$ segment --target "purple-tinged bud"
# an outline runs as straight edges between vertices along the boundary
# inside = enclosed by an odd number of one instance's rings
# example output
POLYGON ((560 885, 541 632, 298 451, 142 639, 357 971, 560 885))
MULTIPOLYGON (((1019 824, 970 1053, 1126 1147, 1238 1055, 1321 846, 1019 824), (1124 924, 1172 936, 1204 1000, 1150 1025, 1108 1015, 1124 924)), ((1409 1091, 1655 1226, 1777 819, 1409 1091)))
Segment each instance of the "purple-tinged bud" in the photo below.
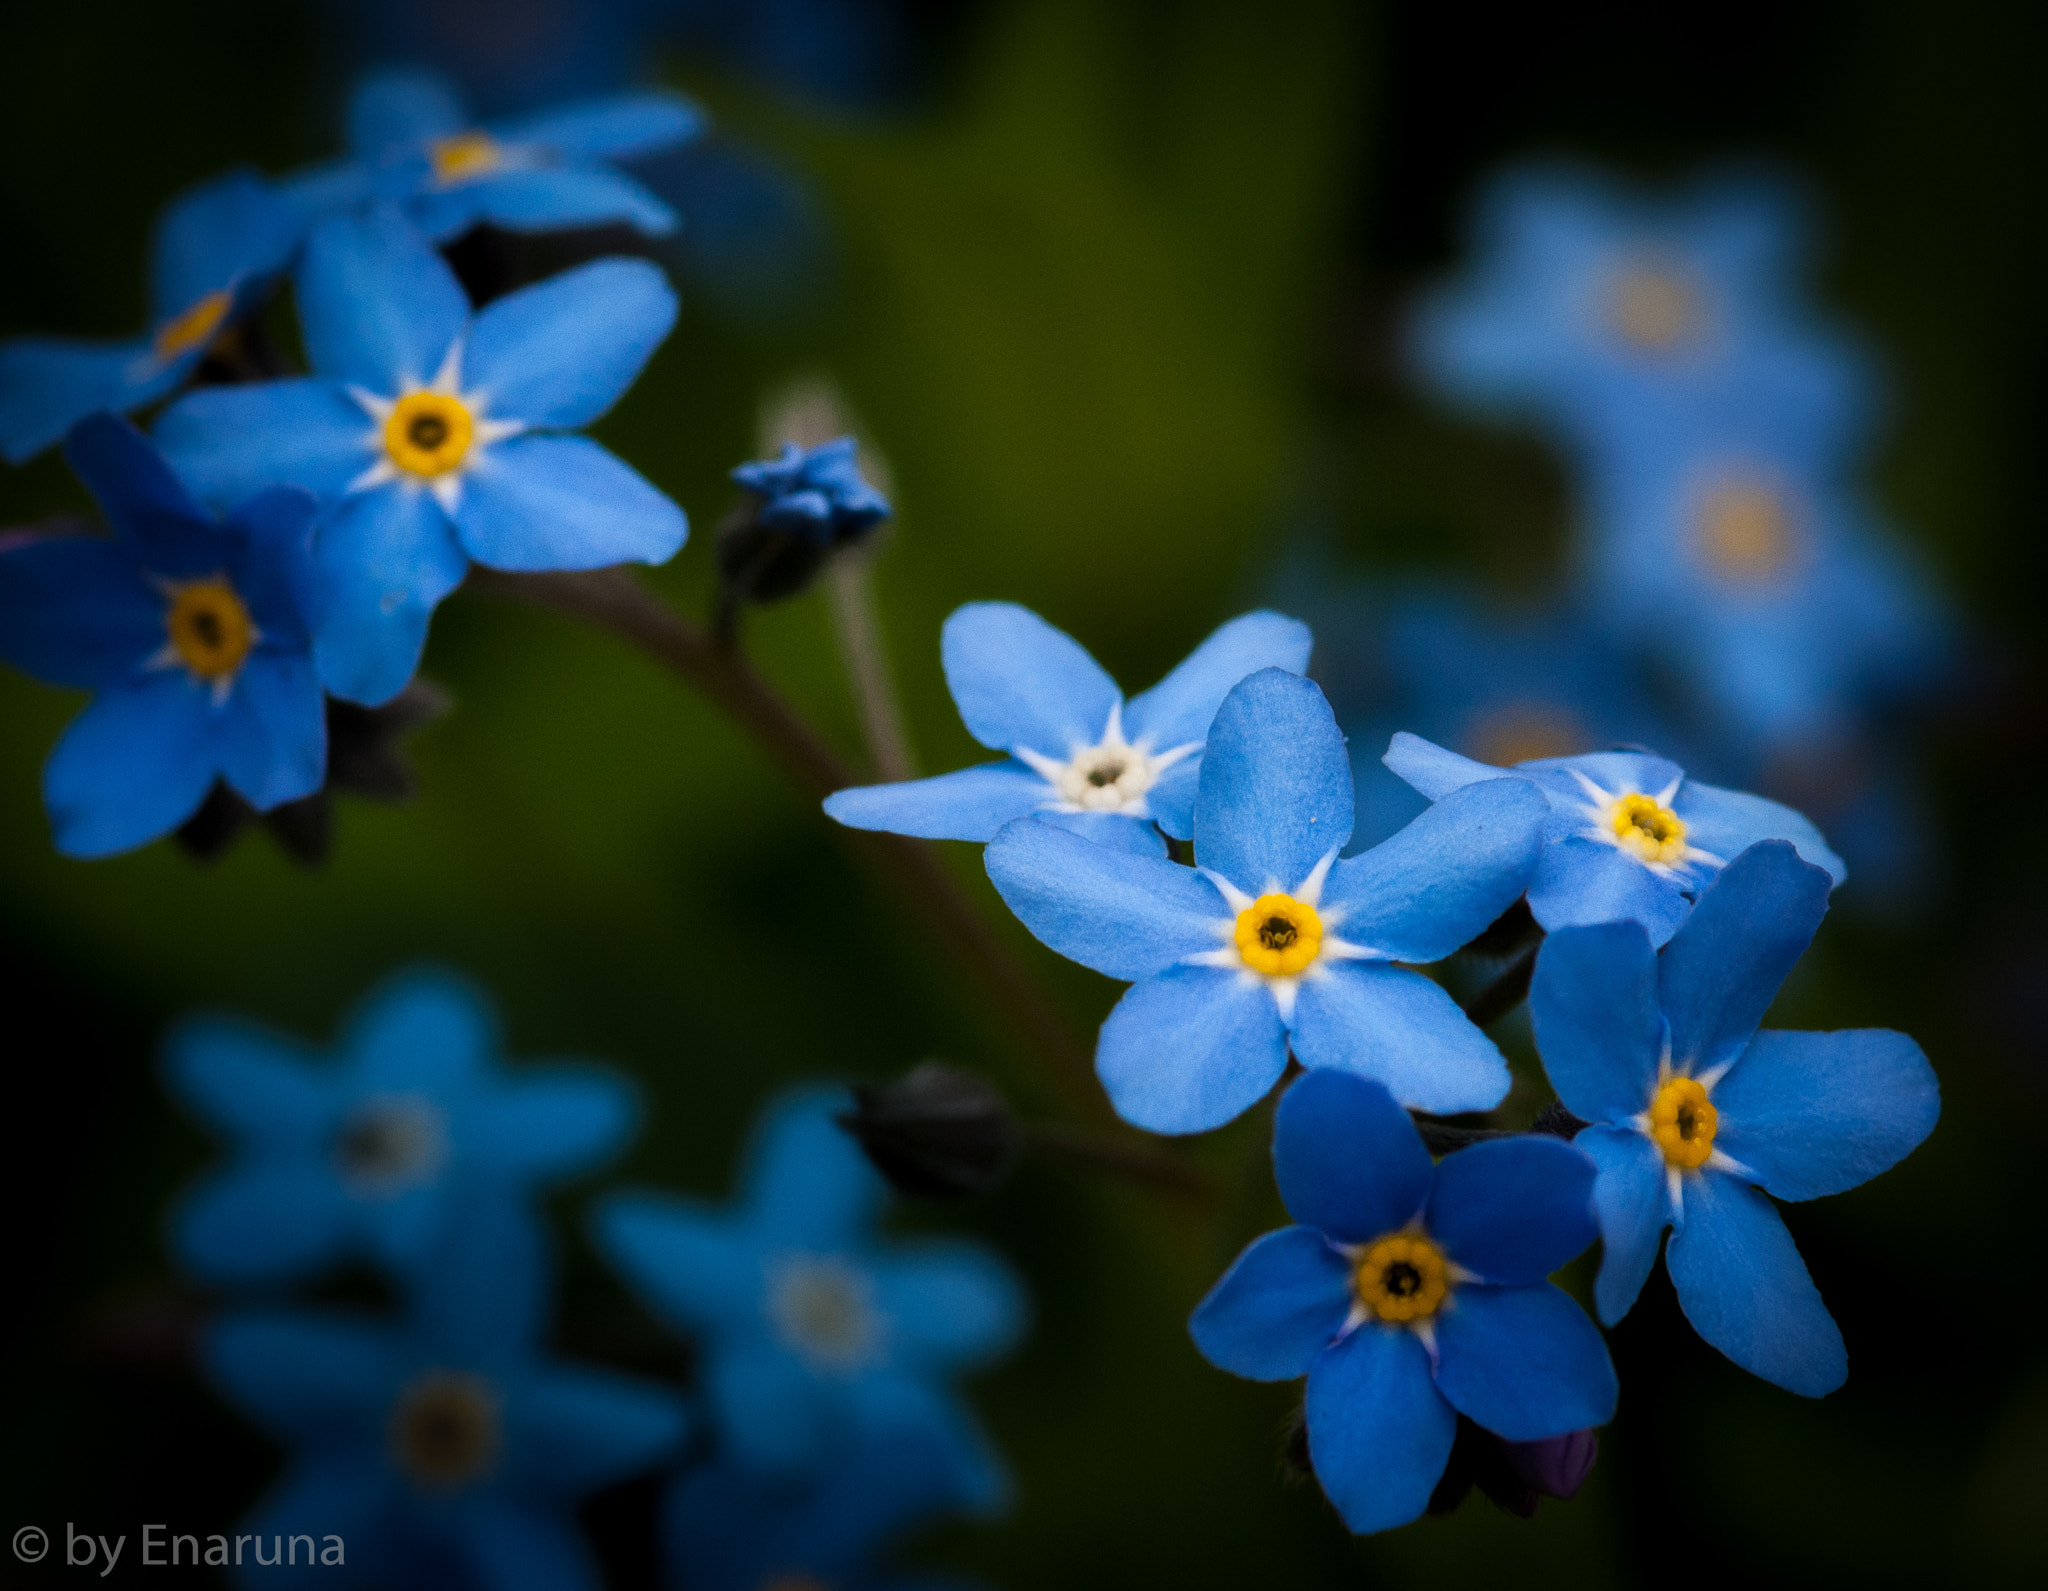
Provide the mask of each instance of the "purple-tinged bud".
POLYGON ((1573 1497, 1589 1475, 1598 1457, 1597 1435, 1588 1428, 1540 1441, 1520 1443, 1501 1442, 1502 1451, 1518 1476, 1536 1493, 1561 1499, 1573 1497))
POLYGON ((985 1192, 1000 1184, 1013 1169, 1022 1148, 1022 1132, 999 1092, 983 1078, 934 1062, 925 1062, 889 1084, 855 1086, 856 1109, 836 1119, 860 1144, 867 1157, 899 1191, 921 1198, 954 1200, 985 1192))

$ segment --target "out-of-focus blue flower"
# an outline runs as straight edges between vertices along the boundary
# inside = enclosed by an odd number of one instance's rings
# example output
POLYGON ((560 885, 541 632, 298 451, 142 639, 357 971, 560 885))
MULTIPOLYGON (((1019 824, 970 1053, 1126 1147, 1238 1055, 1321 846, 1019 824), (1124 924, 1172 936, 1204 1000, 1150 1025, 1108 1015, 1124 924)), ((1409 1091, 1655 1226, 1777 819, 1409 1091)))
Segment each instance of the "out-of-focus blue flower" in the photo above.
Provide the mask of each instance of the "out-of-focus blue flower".
POLYGON ((1759 1022, 1826 911, 1830 878, 1784 843, 1770 841, 1735 859, 1703 893, 1690 918, 1659 954, 1636 922, 1574 927, 1550 935, 1538 954, 1529 1006, 1539 1051, 1562 1104, 1592 1124, 1574 1140, 1600 1167, 1594 1198, 1605 1250, 1595 1290, 1599 1314, 1610 1325, 1629 1310, 1653 1266, 1664 1227, 1673 1226, 1667 1260, 1682 1309, 1703 1337, 1744 1368, 1794 1392, 1817 1397, 1842 1384, 1848 1368, 1842 1340, 1767 1193, 1796 1201, 1851 1189, 1895 1163, 1928 1136, 1939 1114, 1938 1085, 1917 1043, 1885 1029, 1822 1033, 1757 1030, 1759 1022))
POLYGON ((1269 612, 1248 613, 1221 627, 1155 687, 1126 702, 1118 686, 1078 643, 1026 609, 1008 603, 974 603, 954 611, 942 630, 942 654, 949 687, 968 729, 983 745, 1009 753, 1005 759, 931 779, 843 790, 825 801, 826 813, 848 826, 935 838, 986 842, 1011 820, 1035 813, 1098 844, 1158 857, 1166 853, 1158 828, 1181 840, 1190 837, 1204 742, 1223 696, 1245 676, 1270 667, 1297 674, 1307 666, 1312 636, 1300 622, 1269 612))
POLYGON ((461 581, 471 560, 509 570, 577 569, 670 558, 688 534, 683 511, 626 465, 585 436, 551 434, 590 424, 611 407, 674 325, 677 299, 659 268, 641 260, 602 259, 501 298, 473 316, 454 274, 411 225, 389 208, 324 223, 309 240, 297 286, 313 377, 190 393, 161 418, 156 436, 177 469, 209 502, 235 501, 260 485, 282 482, 308 487, 324 500, 316 553, 326 593, 314 648, 323 683, 333 694, 372 705, 392 697, 414 673, 434 606, 461 581))
POLYGON ((1869 426, 1878 381, 1864 348, 1805 301, 1801 281, 1810 227, 1800 195, 1784 180, 1758 174, 1712 176, 1670 200, 1652 200, 1588 169, 1548 166, 1513 170, 1497 178, 1476 207, 1474 262, 1467 276, 1422 302, 1410 329, 1410 356, 1423 381, 1441 394, 1485 412, 1532 417, 1579 450, 1612 447, 1617 433, 1685 427, 1706 411, 1741 409, 1760 417, 1795 445, 1854 449, 1869 426))
POLYGON ((646 92, 572 104, 518 119, 479 127, 471 122, 454 87, 436 74, 414 70, 373 75, 357 89, 348 111, 348 158, 287 179, 287 191, 310 216, 367 203, 395 203, 434 242, 446 242, 482 222, 515 231, 542 231, 622 222, 656 235, 674 230, 675 213, 642 185, 607 162, 666 150, 697 135, 704 119, 693 102, 670 92, 646 92))
POLYGON ((251 171, 237 169, 174 199, 157 221, 150 256, 151 331, 133 342, 104 342, 40 336, 14 338, 0 344, 0 450, 10 462, 20 464, 61 439, 74 424, 99 410, 126 413, 159 399, 181 386, 223 333, 262 296, 288 262, 304 233, 303 216, 275 188, 251 171))
POLYGON ((280 488, 251 495, 220 523, 195 504, 147 440, 125 421, 103 414, 81 421, 67 440, 66 457, 101 505, 114 531, 112 538, 60 535, 12 537, 0 552, 0 656, 50 683, 92 689, 95 698, 59 741, 44 770, 44 794, 61 852, 94 858, 129 849, 174 830, 197 810, 219 778, 260 811, 306 796, 324 783, 327 746, 323 699, 314 669, 310 620, 318 605, 310 547, 315 505, 305 492, 280 488))
POLYGON ((186 1197, 172 1219, 172 1241, 182 1265, 202 1280, 224 1283, 287 1279, 317 1271, 345 1257, 364 1256, 400 1277, 417 1277, 442 1247, 454 1212, 471 1198, 494 1197, 525 1214, 536 1186, 591 1168, 621 1147, 634 1129, 638 1105, 628 1082, 590 1064, 501 1070, 494 1013, 474 988, 444 973, 424 969, 401 975, 372 992, 349 1022, 333 1059, 239 1019, 195 1019, 173 1034, 165 1058, 167 1086, 198 1116, 230 1138, 237 1153, 186 1197))
POLYGON ((864 478, 859 470, 857 442, 849 436, 806 449, 790 441, 775 460, 751 462, 733 469, 732 478, 757 497, 756 520, 767 527, 792 532, 822 544, 841 545, 857 539, 890 517, 891 505, 864 478))
POLYGON ((1381 1085, 1340 1073, 1310 1070, 1283 1096, 1276 1115, 1273 1154, 1279 1192, 1298 1225, 1270 1233, 1249 1246, 1192 1314, 1189 1331, 1203 1355, 1225 1371, 1261 1381, 1307 1377, 1305 1416, 1311 1461, 1324 1490, 1352 1529, 1363 1534, 1403 1524, 1421 1515, 1451 1453, 1460 1413, 1509 1442, 1533 1442, 1603 1424, 1613 1415, 1619 1387, 1599 1331, 1572 1300, 1545 1278, 1588 1247, 1596 1231, 1590 1206, 1595 1174, 1587 1157, 1554 1137, 1520 1136, 1476 1145, 1433 1165, 1411 1121, 1381 1085))
POLYGON ((954 1375, 1003 1353, 1021 1333, 1026 1308, 1018 1284, 999 1258, 975 1244, 929 1240, 882 1246, 872 1230, 888 1193, 881 1179, 833 1117, 852 1103, 841 1090, 808 1090, 781 1097, 756 1132, 736 1205, 722 1210, 685 1198, 647 1193, 611 1195, 599 1207, 593 1229, 599 1246, 660 1315, 697 1340, 710 1409, 727 1452, 749 1472, 790 1481, 818 1476, 871 1441, 907 1438, 937 1443, 961 1496, 976 1506, 995 1506, 1006 1486, 999 1462, 948 1386, 954 1375))
POLYGON ((937 1591, 941 1583, 929 1575, 893 1572, 877 1560, 891 1540, 951 1509, 958 1501, 957 1485, 943 1449, 912 1434, 868 1442, 804 1486, 776 1485, 734 1464, 715 1464, 686 1473, 669 1492, 663 1519, 664 1555, 675 1591, 762 1591, 766 1588, 830 1587, 832 1591, 937 1591))
POLYGON ((454 1585, 493 1591, 600 1591, 604 1580, 574 1521, 578 1500, 650 1466, 678 1447, 689 1423, 680 1400, 663 1388, 613 1371, 555 1360, 541 1354, 547 1271, 524 1220, 508 1220, 509 1206, 486 1200, 475 1206, 422 1273, 410 1312, 399 1320, 284 1308, 231 1312, 210 1325, 201 1344, 205 1373, 227 1400, 292 1451, 287 1472, 242 1527, 256 1538, 234 1574, 242 1585, 268 1584, 275 1565, 307 1561, 289 1551, 294 1535, 326 1549, 338 1538, 346 1571, 333 1582, 436 1591, 454 1585))
POLYGON ((1545 930, 1625 919, 1641 924, 1656 946, 1668 941, 1686 919, 1694 898, 1716 871, 1758 841, 1785 839, 1839 883, 1846 870, 1811 822, 1790 808, 1760 797, 1689 780, 1677 765, 1647 754, 1621 751, 1530 761, 1511 769, 1493 768, 1401 731, 1394 736, 1385 757, 1388 767, 1434 802, 1490 781, 1520 777, 1536 783, 1548 801, 1549 813, 1542 860, 1528 886, 1529 909, 1545 930))
POLYGON ((1095 1065, 1119 1115, 1148 1131, 1187 1134, 1223 1125, 1259 1100, 1282 1074, 1291 1048, 1304 1064, 1370 1076, 1411 1107, 1448 1113, 1492 1108, 1505 1095, 1510 1077, 1498 1050, 1433 980, 1398 964, 1438 961, 1473 939, 1525 890, 1541 854, 1548 806, 1534 785, 1495 777, 1444 799, 1375 850, 1338 861, 1353 827, 1353 793, 1345 744, 1319 688, 1296 675, 1270 668, 1241 681, 1226 697, 1211 726, 1194 809, 1195 868, 1099 845, 1031 817, 1007 824, 984 853, 988 874, 1013 911, 1053 950, 1132 985, 1102 1028, 1095 1065))

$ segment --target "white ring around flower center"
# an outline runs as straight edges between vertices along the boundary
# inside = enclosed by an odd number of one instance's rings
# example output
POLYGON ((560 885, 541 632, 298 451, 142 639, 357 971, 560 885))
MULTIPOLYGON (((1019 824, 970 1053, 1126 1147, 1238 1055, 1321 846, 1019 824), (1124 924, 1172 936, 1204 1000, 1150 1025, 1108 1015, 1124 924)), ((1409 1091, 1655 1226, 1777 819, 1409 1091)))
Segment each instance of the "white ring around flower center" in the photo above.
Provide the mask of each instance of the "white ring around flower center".
POLYGON ((771 1264, 767 1280, 766 1312, 781 1341, 818 1370, 847 1373, 873 1360, 881 1351, 885 1325, 875 1306, 871 1278, 837 1255, 789 1255, 771 1264))
POLYGON ((1191 742, 1160 752, 1153 751, 1150 737, 1141 736, 1136 743, 1125 740, 1121 724, 1122 703, 1113 705, 1102 736, 1095 745, 1072 748, 1064 761, 1019 745, 1013 754, 1033 768, 1050 786, 1050 798, 1042 805, 1054 811, 1111 813, 1143 819, 1152 817, 1146 796, 1166 770, 1201 749, 1201 742, 1191 742))
POLYGON ((523 433, 527 428, 524 422, 487 418, 489 394, 482 390, 463 391, 461 382, 465 340, 459 337, 448 349, 434 378, 428 383, 409 382, 397 395, 386 397, 351 384, 347 389, 350 397, 374 422, 364 439, 375 460, 345 486, 349 495, 398 481, 409 489, 427 489, 451 517, 460 507, 463 478, 481 463, 489 446, 523 433), (471 441, 458 464, 425 480, 400 469, 387 450, 385 428, 401 398, 423 390, 456 400, 467 413, 472 426, 471 441))
POLYGON ((1631 783, 1610 791, 1575 768, 1567 770, 1580 786, 1587 800, 1583 809, 1588 821, 1578 832, 1580 836, 1612 846, 1660 876, 1673 877, 1696 864, 1716 868, 1726 865, 1726 859, 1685 840, 1681 855, 1674 861, 1656 860, 1645 854, 1647 847, 1628 843, 1628 824, 1616 822, 1629 798, 1647 795, 1659 808, 1669 809, 1684 779, 1682 774, 1657 793, 1643 792, 1631 783))

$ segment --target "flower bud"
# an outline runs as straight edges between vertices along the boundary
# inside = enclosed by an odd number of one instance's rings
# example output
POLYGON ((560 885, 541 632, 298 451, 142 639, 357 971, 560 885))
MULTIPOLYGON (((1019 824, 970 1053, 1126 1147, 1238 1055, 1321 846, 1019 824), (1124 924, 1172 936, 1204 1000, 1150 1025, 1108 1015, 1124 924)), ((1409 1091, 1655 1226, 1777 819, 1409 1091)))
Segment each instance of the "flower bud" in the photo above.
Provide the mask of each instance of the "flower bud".
POLYGON ((836 1119, 860 1144, 870 1161, 898 1190, 915 1197, 951 1200, 985 1192, 1000 1184, 1012 1170, 1022 1148, 1022 1132, 999 1092, 983 1078, 934 1062, 925 1062, 891 1083, 855 1086, 856 1108, 836 1119))
POLYGON ((1500 1444, 1509 1465, 1531 1490, 1542 1495, 1564 1499, 1573 1497, 1592 1470, 1598 1455, 1598 1439, 1591 1429, 1583 1429, 1541 1441, 1500 1444))

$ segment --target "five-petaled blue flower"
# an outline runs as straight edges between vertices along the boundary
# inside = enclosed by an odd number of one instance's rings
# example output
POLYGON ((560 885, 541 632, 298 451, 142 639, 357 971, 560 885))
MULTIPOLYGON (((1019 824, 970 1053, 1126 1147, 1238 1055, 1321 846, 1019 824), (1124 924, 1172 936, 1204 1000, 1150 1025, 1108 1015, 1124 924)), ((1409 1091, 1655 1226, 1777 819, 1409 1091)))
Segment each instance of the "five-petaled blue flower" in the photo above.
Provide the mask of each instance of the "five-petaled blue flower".
POLYGON ((769 1591, 829 1586, 830 1591, 938 1591, 938 1583, 926 1576, 893 1572, 877 1559, 893 1539, 953 1508, 960 1500, 944 1449, 910 1433, 870 1441, 805 1485, 779 1485, 730 1462, 702 1466, 683 1475, 668 1494, 662 1520, 664 1556, 674 1585, 688 1591, 769 1591))
POLYGON ((1818 1397, 1843 1383, 1847 1366, 1842 1340, 1767 1193, 1796 1201, 1851 1189, 1897 1162, 1931 1132, 1939 1113, 1938 1083, 1917 1044, 1886 1029, 1819 1033, 1758 1030, 1758 1023, 1826 912, 1830 879, 1780 841, 1747 850, 1723 871, 1660 954, 1635 922, 1569 928, 1549 936, 1538 955, 1529 1005, 1538 1048, 1561 1102, 1591 1125, 1574 1140, 1600 1167, 1594 1196, 1605 1252, 1595 1291, 1599 1314, 1610 1325, 1629 1310, 1654 1264, 1663 1228, 1673 1226, 1667 1262, 1683 1310, 1702 1336, 1742 1367, 1795 1392, 1818 1397))
POLYGON ((890 516, 891 506, 860 474, 857 444, 852 437, 842 437, 807 449, 788 441, 778 459, 747 463, 732 470, 732 478, 757 497, 756 522, 773 529, 791 532, 823 545, 836 546, 858 539, 890 516))
POLYGON ((475 1587, 482 1591, 601 1591, 604 1579, 576 1524, 575 1507, 587 1494, 628 1479, 673 1452, 689 1428, 682 1402, 664 1388, 613 1371, 563 1362, 542 1354, 548 1271, 529 1224, 487 1201, 447 1235, 403 1316, 393 1319, 272 1307, 230 1312, 206 1329, 201 1358, 210 1380, 234 1406, 292 1450, 288 1471, 242 1527, 254 1540, 235 1575, 243 1585, 269 1584, 275 1567, 309 1562, 314 1548, 337 1548, 346 1571, 335 1583, 411 1588, 475 1587))
POLYGON ((0 345, 0 454, 18 465, 58 441, 77 422, 98 411, 130 412, 174 391, 184 383, 223 332, 254 304, 289 260, 306 230, 302 213, 254 172, 236 170, 203 185, 171 203, 158 221, 152 242, 150 272, 151 332, 137 340, 108 343, 42 336, 14 338, 0 345))
POLYGON ((676 93, 647 92, 579 102, 507 122, 478 126, 470 120, 453 85, 436 74, 409 69, 371 76, 355 91, 348 114, 348 158, 288 178, 287 191, 314 216, 363 203, 395 202, 435 243, 449 241, 480 222, 519 232, 624 223, 656 235, 674 230, 678 219, 667 205, 607 162, 667 149, 699 134, 705 120, 696 105, 676 93))
POLYGON ((623 1144, 634 1127, 638 1106, 628 1082, 589 1064, 500 1070, 496 1024, 486 1001, 468 985, 442 972, 422 970, 400 975, 371 993, 346 1027, 335 1061, 239 1019, 195 1019, 173 1035, 166 1052, 167 1084, 195 1113, 233 1139, 238 1153, 185 1198, 173 1217, 172 1240, 182 1264, 199 1279, 223 1283, 282 1279, 307 1274, 345 1257, 365 1256, 401 1278, 417 1275, 435 1254, 456 1211, 475 1198, 503 1199, 525 1212, 534 1185, 593 1167, 623 1144))
POLYGON ((1640 923, 1659 946, 1679 929, 1704 885, 1743 850, 1764 840, 1785 839, 1839 883, 1846 869, 1811 822, 1789 807, 1752 795, 1689 780, 1677 765, 1645 753, 1617 751, 1531 761, 1506 770, 1474 761, 1402 731, 1394 736, 1384 760, 1395 773, 1436 802, 1485 782, 1519 777, 1537 784, 1549 802, 1549 819, 1542 859, 1528 887, 1528 907, 1545 930, 1622 920, 1640 923))
POLYGON ((871 1230, 887 1194, 883 1181, 832 1117, 849 1105, 843 1090, 810 1090, 782 1097, 757 1131, 736 1208, 720 1210, 680 1197, 641 1193, 611 1195, 599 1207, 593 1229, 599 1246, 659 1313, 698 1342, 708 1404, 727 1451, 748 1470, 788 1481, 818 1474, 873 1439, 905 1435, 941 1443, 962 1496, 979 1507, 997 1503, 1006 1487, 998 1462, 947 1386, 952 1374, 1001 1354, 1022 1330, 1024 1303, 1017 1283, 998 1259, 980 1247, 942 1240, 879 1247, 871 1230))
POLYGON ((95 698, 59 741, 44 770, 44 792, 61 852, 95 858, 138 846, 175 829, 198 809, 219 778, 260 811, 306 796, 324 783, 327 747, 323 698, 314 669, 310 620, 316 604, 312 554, 313 499, 296 489, 265 490, 241 502, 222 524, 195 504, 148 442, 128 422, 103 414, 81 422, 67 440, 66 456, 106 512, 113 538, 61 535, 13 538, 0 553, 0 656, 52 683, 93 689, 95 698))
POLYGON ((1190 837, 1204 742, 1225 693, 1249 674, 1272 666, 1297 674, 1307 666, 1312 637, 1301 623, 1267 611, 1245 614, 1221 627, 1155 687, 1126 702, 1117 685, 1079 644, 1026 609, 1008 603, 974 603, 954 611, 942 631, 942 654, 948 685, 969 731, 984 745, 1010 754, 1004 759, 930 779, 840 791, 825 801, 826 813, 848 826, 933 838, 988 842, 1006 822, 1035 813, 1104 845, 1163 857, 1166 846, 1157 829, 1180 840, 1190 837))
POLYGON ((1272 1157, 1282 1199, 1299 1224, 1268 1234, 1251 1245, 1194 1311, 1189 1330, 1203 1355, 1225 1371, 1261 1381, 1307 1377, 1305 1414, 1311 1462, 1327 1495, 1353 1530, 1365 1534, 1406 1523, 1422 1513, 1451 1453, 1459 1413, 1510 1442, 1532 1442, 1602 1424, 1612 1417, 1619 1389, 1601 1334, 1574 1301, 1545 1279, 1593 1241, 1593 1167, 1586 1157, 1558 1139, 1529 1134, 1480 1144, 1432 1163, 1413 1125, 1383 1087, 1345 1074, 1310 1070, 1285 1093, 1276 1114, 1272 1157))
POLYGON ((1525 890, 1542 849, 1547 804, 1527 781, 1492 779, 1440 801, 1376 849, 1338 861, 1353 827, 1353 792, 1346 747, 1322 693, 1311 681, 1270 668, 1241 681, 1225 699, 1211 727, 1194 808, 1195 868, 1099 846, 1032 818, 1009 823, 984 853, 988 873, 1011 908, 1046 945, 1109 976, 1134 981, 1101 1030, 1096 1067, 1119 1115, 1148 1131, 1189 1134, 1222 1125, 1258 1101, 1283 1074, 1291 1046, 1304 1065, 1357 1073, 1385 1084, 1404 1104, 1438 1113, 1489 1109, 1505 1095, 1510 1077, 1498 1050, 1433 980, 1395 963, 1438 961, 1472 940, 1525 890))
POLYGON ((587 425, 604 413, 632 381, 675 321, 676 297, 659 269, 643 260, 602 259, 497 300, 474 316, 452 271, 403 217, 390 209, 324 223, 308 241, 297 290, 314 377, 190 393, 158 422, 157 438, 181 474, 209 501, 232 501, 278 481, 310 488, 324 500, 316 551, 327 594, 315 645, 322 681, 333 694, 374 705, 394 695, 414 673, 434 606, 462 580, 470 560, 507 570, 584 569, 628 560, 662 562, 682 545, 688 528, 680 508, 587 437, 545 433, 587 425))

